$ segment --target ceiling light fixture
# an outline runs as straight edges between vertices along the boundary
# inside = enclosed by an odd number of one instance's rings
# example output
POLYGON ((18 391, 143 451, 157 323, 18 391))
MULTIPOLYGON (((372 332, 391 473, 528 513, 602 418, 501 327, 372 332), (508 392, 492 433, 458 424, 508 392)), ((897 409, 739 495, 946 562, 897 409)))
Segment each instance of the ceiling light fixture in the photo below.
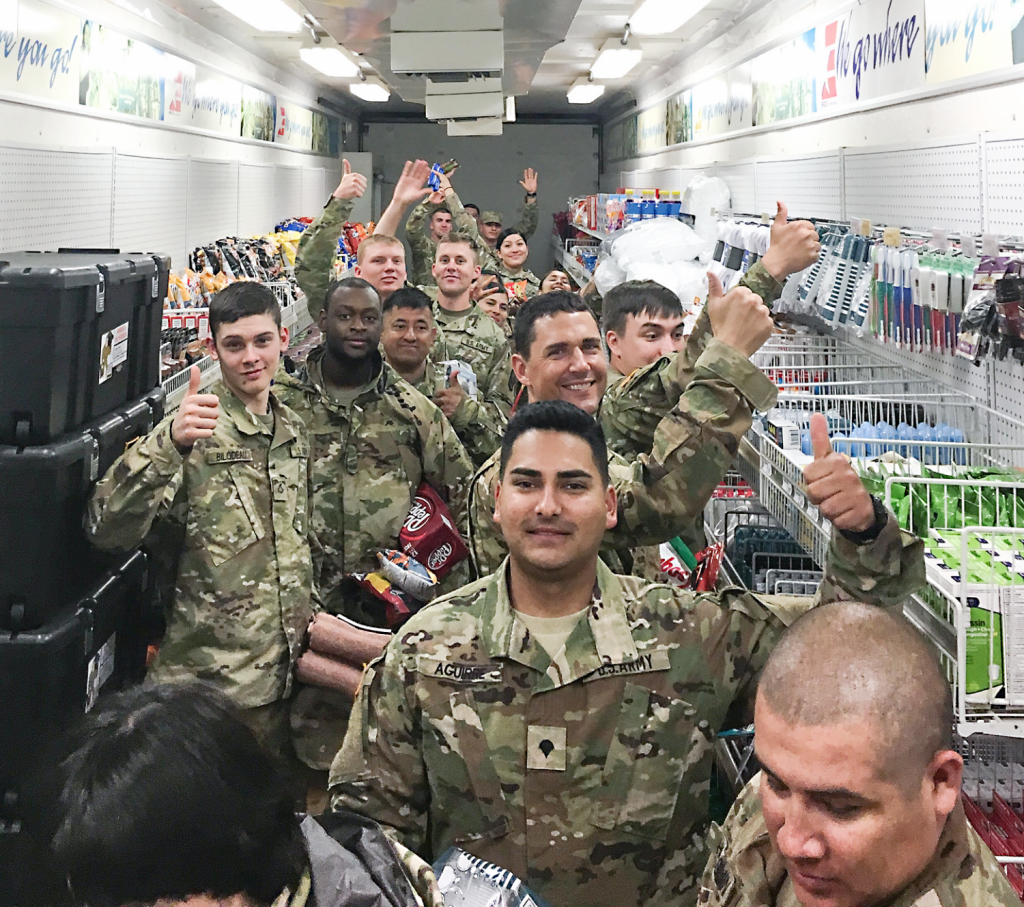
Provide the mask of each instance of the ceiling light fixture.
POLYGON ((351 84, 349 87, 351 93, 365 101, 375 103, 382 103, 387 101, 390 96, 390 89, 380 80, 375 77, 369 77, 363 81, 351 84))
POLYGON ((516 107, 515 96, 510 95, 506 97, 505 110, 505 120, 508 122, 515 122, 516 118, 516 107))
POLYGON ((593 79, 612 80, 622 78, 632 70, 641 60, 643 53, 642 49, 636 48, 623 47, 618 39, 609 39, 603 46, 599 55, 592 65, 590 73, 593 79))
POLYGON ((673 33, 709 4, 710 0, 689 0, 685 3, 680 0, 642 0, 635 9, 628 22, 628 28, 637 35, 660 35, 673 33))
POLYGON ((359 66, 336 47, 300 48, 300 57, 304 63, 323 74, 331 77, 346 78, 357 76, 360 71, 359 66))
POLYGON ((254 28, 262 32, 295 33, 300 32, 305 23, 301 16, 281 0, 215 0, 216 3, 232 15, 254 28))
POLYGON ((585 77, 576 80, 567 93, 567 99, 569 103, 576 104, 587 104, 591 103, 604 94, 605 86, 592 83, 585 77))

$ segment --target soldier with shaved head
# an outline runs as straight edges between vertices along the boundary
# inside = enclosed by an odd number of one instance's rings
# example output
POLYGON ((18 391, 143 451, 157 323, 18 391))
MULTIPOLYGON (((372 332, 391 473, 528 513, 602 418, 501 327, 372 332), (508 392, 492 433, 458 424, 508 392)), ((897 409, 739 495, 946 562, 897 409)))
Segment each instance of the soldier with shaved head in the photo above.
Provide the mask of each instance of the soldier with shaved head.
POLYGON ((785 633, 766 664, 755 701, 755 742, 763 771, 743 791, 717 837, 717 848, 706 867, 698 903, 716 907, 1014 907, 1020 903, 991 852, 967 822, 960 799, 963 759, 952 747, 953 712, 951 691, 931 646, 904 618, 865 604, 837 602, 804 615, 785 633))

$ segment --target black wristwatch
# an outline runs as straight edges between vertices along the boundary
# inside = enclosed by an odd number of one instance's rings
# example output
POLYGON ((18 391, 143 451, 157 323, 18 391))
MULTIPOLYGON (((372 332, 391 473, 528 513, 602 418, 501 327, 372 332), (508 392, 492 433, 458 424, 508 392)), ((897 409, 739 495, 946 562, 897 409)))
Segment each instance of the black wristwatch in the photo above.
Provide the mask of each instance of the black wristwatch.
POLYGON ((854 544, 863 545, 874 541, 886 526, 890 516, 883 503, 876 496, 870 495, 874 512, 874 524, 866 530, 859 532, 840 530, 843 537, 854 544))
POLYGON ((527 198, 535 198, 537 197, 537 193, 535 192, 527 192, 526 195, 527 198))

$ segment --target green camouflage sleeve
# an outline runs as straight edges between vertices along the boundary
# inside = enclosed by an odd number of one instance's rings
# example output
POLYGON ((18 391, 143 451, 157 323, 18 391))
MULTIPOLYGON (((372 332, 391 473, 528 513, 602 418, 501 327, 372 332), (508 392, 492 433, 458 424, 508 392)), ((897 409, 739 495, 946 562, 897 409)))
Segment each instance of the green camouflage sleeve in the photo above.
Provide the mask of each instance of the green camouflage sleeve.
POLYGON ((485 268, 490 256, 490 250, 480 235, 478 226, 474 217, 468 213, 457 193, 453 190, 452 194, 446 197, 446 202, 452 215, 453 231, 467 234, 472 237, 474 249, 477 256, 477 263, 481 268, 485 268))
POLYGON ((172 443, 170 429, 174 417, 167 417, 151 433, 134 444, 114 463, 94 490, 87 505, 84 521, 85 532, 92 544, 103 550, 128 550, 142 543, 156 520, 169 514, 182 487, 184 476, 184 459, 172 443))
MULTIPOLYGON (((505 420, 509 418, 514 402, 512 388, 511 350, 509 344, 506 343, 495 348, 490 356, 488 369, 486 375, 477 377, 483 379, 481 397, 487 404, 496 408, 505 420)), ((500 432, 504 433, 503 425, 500 432)))
POLYGON ((824 571, 824 577, 817 596, 817 604, 844 600, 865 602, 888 608, 898 608, 914 593, 920 590, 926 583, 923 541, 912 534, 901 529, 895 516, 887 510, 888 520, 876 539, 871 543, 858 545, 833 529, 824 571))
POLYGON ((444 898, 438 886, 436 877, 430 864, 396 840, 390 839, 397 853, 404 871, 418 899, 418 904, 424 907, 445 907, 444 898))
POLYGON ((377 821, 390 836, 414 852, 422 853, 426 844, 430 792, 424 769, 421 733, 412 682, 406 679, 415 676, 415 666, 405 664, 401 649, 401 634, 395 634, 382 657, 367 665, 358 695, 353 705, 344 741, 331 766, 329 781, 332 807, 352 810, 377 821))
POLYGON ((467 396, 454 412, 450 420, 452 427, 461 440, 474 466, 479 467, 500 447, 506 424, 506 416, 496 403, 487 401, 481 393, 477 401, 467 396))
POLYGON ((742 436, 752 425, 752 407, 764 411, 773 405, 778 392, 766 376, 735 349, 713 338, 696 364, 694 378, 671 411, 657 425, 650 452, 639 455, 632 465, 632 479, 619 489, 619 524, 605 535, 605 546, 614 549, 662 543, 692 524, 733 462, 742 436))
MULTIPOLYGON (((696 364, 713 336, 706 306, 699 316, 683 350, 636 372, 608 393, 602 405, 601 419, 609 448, 630 460, 651 450, 656 429, 660 421, 675 405, 695 374, 696 364)), ((751 267, 740 283, 759 294, 769 308, 781 293, 782 286, 759 262, 751 267)))
POLYGON ((417 287, 433 286, 435 282, 431 271, 434 255, 434 244, 427 234, 430 218, 437 207, 427 202, 423 202, 414 208, 406 223, 406 238, 410 248, 412 264, 409 275, 410 282, 417 287))
POLYGON ((295 267, 296 281, 306 296, 308 309, 315 322, 322 308, 331 277, 332 266, 335 259, 338 239, 342 234, 344 225, 351 214, 355 202, 349 199, 339 199, 332 196, 325 208, 301 236, 297 253, 295 267))
POLYGON ((539 217, 537 200, 535 198, 532 202, 526 201, 521 209, 521 216, 519 222, 512 228, 521 233, 524 239, 528 241, 537 230, 539 217))

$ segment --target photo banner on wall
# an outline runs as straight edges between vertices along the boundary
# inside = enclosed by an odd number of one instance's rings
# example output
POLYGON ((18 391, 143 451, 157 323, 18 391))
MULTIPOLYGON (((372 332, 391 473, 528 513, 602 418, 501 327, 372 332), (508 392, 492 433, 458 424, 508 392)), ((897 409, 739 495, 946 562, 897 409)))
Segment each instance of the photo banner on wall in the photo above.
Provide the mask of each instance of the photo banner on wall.
POLYGON ((815 29, 811 29, 801 35, 755 58, 751 64, 752 98, 752 126, 759 126, 811 114, 817 111, 815 29))
POLYGON ((242 84, 233 79, 214 72, 198 65, 196 71, 196 93, 191 125, 212 131, 235 136, 241 136, 241 116, 242 84))
POLYGON ((837 19, 827 22, 816 30, 818 106, 821 110, 833 109, 898 93, 923 89, 925 85, 925 0, 868 0, 837 19))
POLYGON ((165 62, 163 52, 129 38, 89 19, 82 23, 82 54, 79 102, 85 106, 108 112, 116 112, 156 120, 163 119, 164 107, 162 94, 165 62))
POLYGON ((36 0, 1 0, 0 12, 0 90, 17 92, 70 104, 78 104, 80 70, 82 21, 79 17, 36 0))
POLYGON ((670 98, 667 103, 666 122, 666 140, 668 145, 675 145, 687 142, 693 139, 692 120, 692 93, 689 89, 670 98))
POLYGON ((1011 0, 925 0, 926 38, 926 81, 933 84, 982 73, 1013 65, 1014 61, 1011 21, 1011 0))
POLYGON ((313 112, 305 107, 278 99, 277 104, 277 111, 276 130, 274 134, 274 142, 311 151, 313 143, 313 112))
POLYGON ((662 102, 638 115, 636 128, 637 136, 637 153, 644 153, 664 149, 667 144, 667 125, 668 107, 667 102, 662 102))
POLYGON ((242 85, 241 114, 241 137, 265 141, 273 141, 276 122, 276 96, 247 85, 242 85))

